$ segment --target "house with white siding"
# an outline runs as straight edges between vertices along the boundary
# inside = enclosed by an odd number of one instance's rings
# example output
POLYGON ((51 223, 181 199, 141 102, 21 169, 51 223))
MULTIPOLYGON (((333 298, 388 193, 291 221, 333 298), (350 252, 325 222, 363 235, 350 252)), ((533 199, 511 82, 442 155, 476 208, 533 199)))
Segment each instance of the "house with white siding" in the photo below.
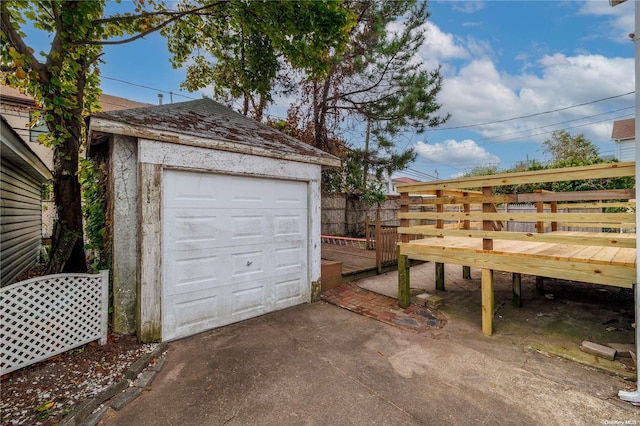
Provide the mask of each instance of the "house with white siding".
POLYGON ((614 121, 611 138, 616 144, 616 152, 615 156, 618 161, 635 161, 635 118, 631 118, 629 119, 614 121))
POLYGON ((4 286, 13 283, 19 275, 31 268, 38 260, 40 252, 42 234, 41 191, 42 185, 52 178, 51 172, 44 163, 12 127, 3 116, 0 116, 0 237, 0 284, 4 286))

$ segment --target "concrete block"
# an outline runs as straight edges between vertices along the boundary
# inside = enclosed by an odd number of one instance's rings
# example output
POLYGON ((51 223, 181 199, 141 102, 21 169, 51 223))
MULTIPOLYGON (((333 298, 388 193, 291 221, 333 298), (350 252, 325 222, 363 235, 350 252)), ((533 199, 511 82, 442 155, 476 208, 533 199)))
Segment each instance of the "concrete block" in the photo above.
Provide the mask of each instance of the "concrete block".
POLYGON ((132 401, 136 399, 143 391, 139 388, 135 387, 131 387, 111 400, 110 405, 114 410, 118 411, 123 408, 132 401))
POLYGON ((430 294, 426 293, 422 293, 415 296, 415 298, 416 303, 425 306, 427 305, 427 301, 431 296, 430 294))
POLYGON ((632 344, 612 343, 608 343, 607 346, 616 350, 617 354, 615 354, 619 357, 631 358, 631 354, 630 353, 631 351, 635 351, 636 347, 636 346, 632 344))
POLYGON ((150 386, 154 379, 157 373, 156 371, 150 370, 146 370, 141 373, 135 381, 134 386, 141 388, 146 388, 150 386))
POLYGON ((436 296, 431 296, 427 298, 426 305, 426 306, 433 309, 436 309, 440 307, 444 304, 444 300, 442 297, 436 296))
POLYGON ((611 360, 615 360, 616 351, 615 349, 589 341, 583 341, 580 348, 583 352, 595 355, 605 359, 611 360))

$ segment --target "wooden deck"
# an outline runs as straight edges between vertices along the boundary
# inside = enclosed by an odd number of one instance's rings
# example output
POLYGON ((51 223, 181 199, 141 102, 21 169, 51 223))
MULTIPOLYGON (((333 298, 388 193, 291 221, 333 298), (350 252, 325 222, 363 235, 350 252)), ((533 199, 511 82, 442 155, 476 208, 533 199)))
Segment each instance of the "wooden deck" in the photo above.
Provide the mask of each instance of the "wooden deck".
POLYGON ((355 274, 376 269, 376 254, 375 250, 366 250, 348 246, 343 246, 332 244, 323 243, 321 247, 321 258, 325 260, 338 261, 342 261, 342 276, 355 274))
POLYGON ((401 222, 398 233, 402 235, 398 259, 399 307, 407 307, 410 302, 410 285, 409 268, 411 259, 436 262, 436 289, 444 290, 444 264, 463 265, 463 275, 468 276, 469 266, 482 269, 482 328, 485 335, 493 334, 494 293, 493 270, 513 273, 513 301, 518 305, 521 299, 520 274, 536 275, 540 290, 543 284, 542 277, 548 277, 628 288, 632 288, 636 280, 636 236, 635 191, 631 188, 601 189, 561 192, 529 188, 529 184, 589 180, 595 189, 595 180, 635 176, 635 162, 606 163, 570 168, 511 173, 427 182, 399 186, 401 210, 398 216, 401 222), (501 212, 498 206, 527 203, 536 207, 533 213, 501 212), (535 224, 534 230, 521 232, 508 231, 510 222, 517 224, 535 224), (416 204, 408 194, 425 194, 424 198, 416 204), (505 185, 514 185, 505 194, 505 185), (480 222, 481 227, 472 226, 472 222, 480 222), (418 236, 418 240, 410 241, 410 236, 418 236))
MULTIPOLYGON (((636 248, 595 246, 579 244, 562 244, 546 242, 493 239, 493 247, 491 251, 483 250, 483 239, 451 236, 441 238, 430 238, 417 240, 402 244, 402 253, 408 255, 410 258, 518 273, 630 288, 635 280, 636 248)), ((596 238, 606 234, 581 232, 585 239, 596 238)), ((615 234, 616 238, 634 240, 636 234, 615 234)), ((550 236, 555 235, 560 237, 568 232, 552 232, 544 235, 550 236)))

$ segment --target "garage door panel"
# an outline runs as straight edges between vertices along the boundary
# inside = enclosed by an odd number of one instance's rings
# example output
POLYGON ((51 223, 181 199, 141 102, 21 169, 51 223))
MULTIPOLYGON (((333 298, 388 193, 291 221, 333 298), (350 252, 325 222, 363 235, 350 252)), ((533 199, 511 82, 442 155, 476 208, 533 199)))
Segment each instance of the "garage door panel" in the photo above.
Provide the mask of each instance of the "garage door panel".
POLYGON ((188 205, 192 208, 206 208, 213 207, 220 204, 220 198, 222 181, 213 175, 201 174, 194 174, 193 172, 177 171, 170 172, 171 179, 165 179, 163 183, 164 187, 163 196, 163 201, 165 208, 181 207, 188 205))
POLYGON ((176 251, 195 250, 211 248, 219 246, 218 241, 220 237, 219 222, 220 218, 216 215, 207 214, 203 213, 194 215, 193 211, 186 211, 183 209, 169 209, 165 211, 165 241, 170 242, 170 246, 166 248, 169 251, 176 251))
POLYGON ((165 273, 165 293, 169 295, 202 290, 210 288, 215 288, 220 286, 223 278, 219 272, 223 270, 224 260, 212 249, 206 250, 194 250, 177 253, 173 256, 166 256, 165 262, 168 263, 164 269, 165 273))
POLYGON ((274 252, 275 256, 275 260, 274 265, 276 274, 288 273, 292 270, 302 271, 304 266, 304 254, 301 247, 297 246, 285 247, 275 248, 274 252))
POLYGON ((267 280, 262 281, 246 283, 242 285, 234 286, 231 293, 232 297, 231 301, 232 311, 232 315, 238 320, 252 317, 269 311, 269 302, 267 299, 267 280))
POLYGON ((274 214, 274 235, 277 240, 282 237, 296 236, 301 237, 306 230, 306 218, 300 213, 296 214, 274 214))
POLYGON ((275 284, 276 303, 277 309, 293 306, 304 302, 303 295, 300 290, 301 286, 301 276, 291 278, 278 280, 275 284))
POLYGON ((219 290, 208 290, 201 292, 194 292, 183 294, 175 295, 171 298, 171 302, 163 306, 163 339, 167 340, 192 334, 218 326, 221 322, 224 316, 220 309, 220 303, 222 298, 219 290))
POLYGON ((162 334, 164 340, 178 338, 308 301, 310 294, 307 265, 307 202, 307 183, 301 182, 189 172, 166 171, 164 177, 165 201, 163 205, 163 255, 162 334), (178 175, 178 182, 170 182, 178 175))
POLYGON ((267 231, 267 221, 265 217, 261 215, 255 215, 251 216, 247 215, 232 215, 230 219, 231 224, 231 239, 241 244, 247 244, 247 239, 254 243, 259 242, 265 239, 265 231, 267 231))
POLYGON ((263 250, 257 250, 253 247, 246 247, 247 251, 235 251, 230 254, 231 262, 227 265, 231 266, 231 278, 242 281, 248 280, 253 277, 260 276, 265 274, 265 270, 269 265, 267 257, 267 253, 263 250))

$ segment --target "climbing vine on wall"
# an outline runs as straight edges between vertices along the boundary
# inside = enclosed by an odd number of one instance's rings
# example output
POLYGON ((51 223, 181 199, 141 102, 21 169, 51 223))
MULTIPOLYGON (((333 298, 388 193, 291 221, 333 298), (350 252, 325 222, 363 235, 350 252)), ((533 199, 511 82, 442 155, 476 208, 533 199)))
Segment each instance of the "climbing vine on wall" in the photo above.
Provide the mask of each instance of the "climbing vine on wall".
POLYGON ((106 163, 97 161, 90 159, 81 159, 79 170, 79 181, 82 187, 82 192, 83 204, 82 208, 85 221, 86 239, 85 248, 91 251, 91 268, 97 271, 103 269, 110 269, 111 265, 111 250, 108 235, 108 225, 106 205, 107 189, 106 163))

